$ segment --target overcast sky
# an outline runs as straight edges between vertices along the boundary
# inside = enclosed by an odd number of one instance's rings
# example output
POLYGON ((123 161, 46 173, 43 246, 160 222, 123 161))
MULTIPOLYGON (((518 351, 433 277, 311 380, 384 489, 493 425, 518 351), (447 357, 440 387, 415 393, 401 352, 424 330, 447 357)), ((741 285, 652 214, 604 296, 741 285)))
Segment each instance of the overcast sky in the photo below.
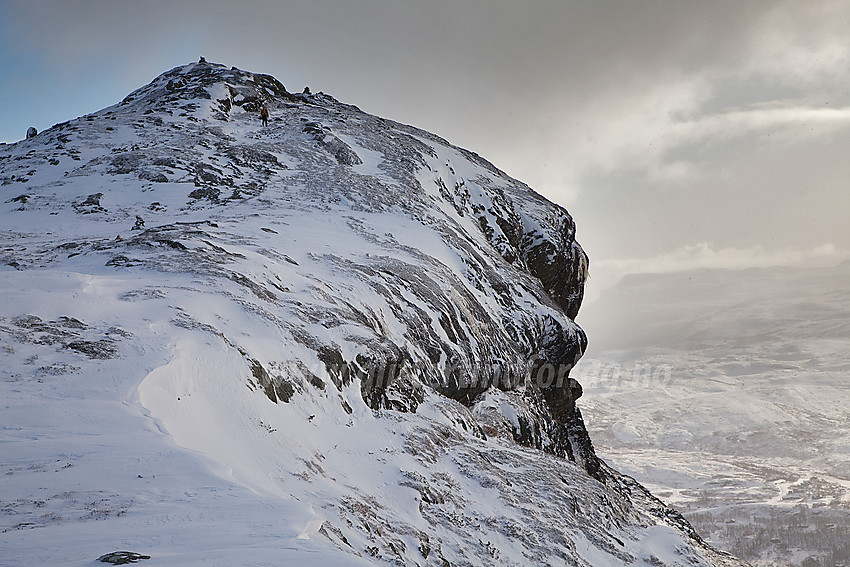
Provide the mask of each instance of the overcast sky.
POLYGON ((572 212, 578 226, 578 236, 591 258, 591 285, 606 285, 623 272, 771 265, 819 260, 832 264, 850 258, 850 10, 850 1, 733 1, 403 0, 205 1, 0 0, 0 141, 19 141, 30 124, 41 129, 115 103, 167 69, 205 57, 209 60, 275 76, 294 92, 307 85, 372 113, 424 128, 478 153, 572 212))

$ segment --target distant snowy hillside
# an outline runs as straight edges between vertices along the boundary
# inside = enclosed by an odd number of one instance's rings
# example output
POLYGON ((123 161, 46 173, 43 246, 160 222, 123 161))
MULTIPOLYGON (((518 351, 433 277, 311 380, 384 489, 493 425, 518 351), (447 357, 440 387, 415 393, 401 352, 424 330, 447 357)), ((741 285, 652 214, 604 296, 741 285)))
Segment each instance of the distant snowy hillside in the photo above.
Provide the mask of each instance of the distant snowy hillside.
POLYGON ((588 344, 576 322, 588 265, 569 214, 477 156, 424 131, 374 117, 321 93, 290 94, 275 78, 202 62, 172 69, 110 108, 54 127, 18 144, 0 145, 0 290, 0 341, 3 412, 0 559, 11 565, 45 563, 87 565, 103 554, 123 548, 151 556, 146 565, 265 564, 350 565, 740 565, 737 561, 706 546, 679 515, 597 459, 576 403, 582 387, 568 375, 588 344), (262 126, 257 112, 265 104, 272 114, 268 127, 262 126))
POLYGON ((711 541, 760 566, 832 567, 850 562, 850 429, 846 426, 850 399, 850 261, 835 267, 808 268, 790 267, 736 271, 713 270, 678 274, 630 276, 583 310, 581 320, 595 341, 574 373, 585 387, 585 414, 599 452, 679 509, 711 541))

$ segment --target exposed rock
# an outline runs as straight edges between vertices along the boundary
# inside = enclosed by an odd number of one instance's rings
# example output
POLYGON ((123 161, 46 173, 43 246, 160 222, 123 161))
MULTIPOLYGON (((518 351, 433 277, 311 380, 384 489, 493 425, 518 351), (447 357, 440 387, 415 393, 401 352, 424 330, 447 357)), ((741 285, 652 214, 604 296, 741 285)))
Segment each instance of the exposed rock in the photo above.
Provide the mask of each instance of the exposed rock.
POLYGON ((164 183, 168 182, 168 178, 165 174, 158 172, 147 170, 142 170, 139 174, 139 179, 159 183, 164 183))
POLYGON ((331 133, 329 129, 316 122, 312 122, 305 125, 303 131, 312 135, 318 146, 330 153, 337 161, 341 165, 346 165, 350 166, 363 164, 361 158, 352 150, 350 146, 331 133))
POLYGON ((97 341, 74 341, 64 345, 70 349, 81 353, 92 359, 109 359, 116 355, 117 350, 112 341, 104 339, 97 341))
POLYGON ((84 214, 99 213, 104 213, 108 211, 102 206, 100 202, 104 195, 103 193, 95 193, 87 196, 83 201, 74 204, 74 208, 80 213, 84 214))
POLYGON ((96 560, 103 563, 107 563, 115 565, 121 565, 137 563, 138 561, 143 560, 150 559, 152 556, 126 551, 116 551, 101 556, 96 560))
POLYGON ((272 377, 266 370, 259 361, 251 359, 251 371, 253 376, 256 381, 252 386, 259 386, 270 400, 276 404, 279 400, 288 403, 295 392, 294 386, 287 379, 278 376, 272 377))

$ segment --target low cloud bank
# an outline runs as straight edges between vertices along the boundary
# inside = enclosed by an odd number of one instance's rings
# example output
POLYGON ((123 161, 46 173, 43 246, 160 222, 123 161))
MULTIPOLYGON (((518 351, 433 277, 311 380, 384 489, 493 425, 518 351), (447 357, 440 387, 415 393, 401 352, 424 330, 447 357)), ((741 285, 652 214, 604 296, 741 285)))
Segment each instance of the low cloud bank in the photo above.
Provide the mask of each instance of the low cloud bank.
POLYGON ((850 258, 850 254, 833 244, 827 243, 811 248, 784 248, 769 250, 760 245, 747 248, 714 248, 710 243, 700 243, 693 245, 686 245, 670 252, 651 257, 603 260, 591 264, 590 295, 594 296, 603 290, 614 285, 628 274, 651 273, 658 274, 691 271, 701 269, 727 269, 736 270, 752 268, 764 268, 780 266, 824 266, 835 265, 850 258))

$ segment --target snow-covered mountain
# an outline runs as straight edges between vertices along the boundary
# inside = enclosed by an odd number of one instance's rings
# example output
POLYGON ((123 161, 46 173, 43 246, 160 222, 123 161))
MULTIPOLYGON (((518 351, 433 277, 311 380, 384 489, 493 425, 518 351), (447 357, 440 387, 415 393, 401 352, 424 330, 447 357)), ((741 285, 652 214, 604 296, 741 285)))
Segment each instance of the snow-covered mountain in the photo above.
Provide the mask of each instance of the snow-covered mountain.
POLYGON ((471 565, 740 565, 706 545, 679 515, 596 457, 576 402, 582 387, 568 375, 588 344, 576 322, 588 265, 569 214, 474 154, 423 131, 367 114, 321 93, 290 94, 275 78, 202 62, 172 69, 116 105, 0 148, 0 232, 3 236, 0 313, 3 469, 0 561, 12 565, 51 562, 81 566, 110 551, 127 548, 150 556, 146 564, 471 565), (258 112, 264 104, 272 113, 268 126, 261 125, 258 112))

